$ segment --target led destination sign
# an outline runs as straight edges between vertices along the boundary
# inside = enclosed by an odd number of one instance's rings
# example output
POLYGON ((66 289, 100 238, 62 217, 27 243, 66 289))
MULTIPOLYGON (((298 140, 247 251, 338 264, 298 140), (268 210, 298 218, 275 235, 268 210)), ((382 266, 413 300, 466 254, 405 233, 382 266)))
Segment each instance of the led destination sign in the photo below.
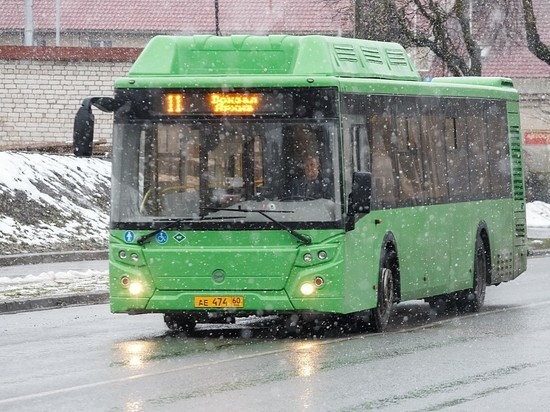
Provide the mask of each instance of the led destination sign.
POLYGON ((287 93, 259 93, 221 92, 210 93, 174 92, 164 93, 163 102, 163 113, 169 115, 191 115, 202 114, 225 115, 285 114, 288 109, 293 108, 292 97, 287 93))
POLYGON ((141 90, 137 89, 116 91, 116 98, 125 109, 117 112, 116 116, 120 118, 145 119, 160 116, 167 116, 172 118, 205 116, 212 117, 262 117, 281 116, 293 118, 327 118, 336 116, 338 103, 336 88, 289 88, 241 90, 201 89, 180 89, 165 89, 141 90), (124 105, 124 101, 130 101, 131 105, 124 105))
POLYGON ((260 101, 260 94, 252 94, 232 93, 228 94, 214 93, 209 95, 209 99, 212 110, 215 113, 230 114, 238 114, 255 113, 260 101))

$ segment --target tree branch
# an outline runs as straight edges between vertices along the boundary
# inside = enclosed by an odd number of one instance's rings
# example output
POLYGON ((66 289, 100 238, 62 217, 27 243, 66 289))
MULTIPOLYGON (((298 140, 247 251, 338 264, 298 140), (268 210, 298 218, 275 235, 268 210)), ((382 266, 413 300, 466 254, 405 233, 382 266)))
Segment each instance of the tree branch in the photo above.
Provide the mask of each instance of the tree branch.
POLYGON ((537 28, 536 20, 533 9, 532 0, 522 0, 524 12, 524 18, 528 49, 540 60, 550 65, 550 48, 540 40, 537 28))

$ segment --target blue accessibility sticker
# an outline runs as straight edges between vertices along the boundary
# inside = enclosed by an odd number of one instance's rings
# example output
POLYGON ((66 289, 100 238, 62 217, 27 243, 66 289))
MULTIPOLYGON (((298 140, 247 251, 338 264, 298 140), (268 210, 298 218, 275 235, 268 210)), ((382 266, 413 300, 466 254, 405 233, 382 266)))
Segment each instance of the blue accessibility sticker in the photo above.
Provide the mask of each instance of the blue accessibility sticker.
POLYGON ((168 236, 166 232, 162 231, 156 234, 156 239, 159 244, 163 244, 167 243, 168 239, 168 236))
POLYGON ((129 230, 124 233, 124 240, 126 243, 130 243, 134 242, 135 238, 135 234, 134 232, 129 230))

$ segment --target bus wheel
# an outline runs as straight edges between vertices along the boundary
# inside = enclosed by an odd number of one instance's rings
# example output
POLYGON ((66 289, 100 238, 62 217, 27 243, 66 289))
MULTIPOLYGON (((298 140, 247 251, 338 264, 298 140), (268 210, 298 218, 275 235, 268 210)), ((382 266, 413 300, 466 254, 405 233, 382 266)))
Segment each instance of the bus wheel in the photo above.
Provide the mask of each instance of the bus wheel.
POLYGON ((488 255, 485 243, 483 241, 479 233, 476 240, 476 250, 474 264, 473 287, 459 293, 457 300, 457 310, 464 312, 478 312, 484 303, 486 292, 486 283, 488 275, 489 266, 488 261, 488 255))
POLYGON ((196 325, 197 321, 193 316, 186 314, 170 314, 164 314, 164 321, 167 326, 170 330, 176 331, 189 332, 193 331, 196 325))
POLYGON ((378 291, 377 307, 371 310, 370 330, 373 332, 381 332, 385 330, 389 322, 390 317, 394 302, 394 278, 392 270, 388 268, 381 268, 378 291))

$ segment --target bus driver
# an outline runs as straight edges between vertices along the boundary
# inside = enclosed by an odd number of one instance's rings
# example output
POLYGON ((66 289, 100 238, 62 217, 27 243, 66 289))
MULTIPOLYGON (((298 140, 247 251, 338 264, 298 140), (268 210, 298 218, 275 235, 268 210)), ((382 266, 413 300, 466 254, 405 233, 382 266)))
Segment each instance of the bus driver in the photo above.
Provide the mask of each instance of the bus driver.
POLYGON ((319 173, 320 164, 318 158, 314 156, 307 156, 303 162, 304 170, 304 176, 293 181, 291 192, 292 196, 307 199, 311 199, 330 198, 329 191, 326 179, 322 179, 319 173))

